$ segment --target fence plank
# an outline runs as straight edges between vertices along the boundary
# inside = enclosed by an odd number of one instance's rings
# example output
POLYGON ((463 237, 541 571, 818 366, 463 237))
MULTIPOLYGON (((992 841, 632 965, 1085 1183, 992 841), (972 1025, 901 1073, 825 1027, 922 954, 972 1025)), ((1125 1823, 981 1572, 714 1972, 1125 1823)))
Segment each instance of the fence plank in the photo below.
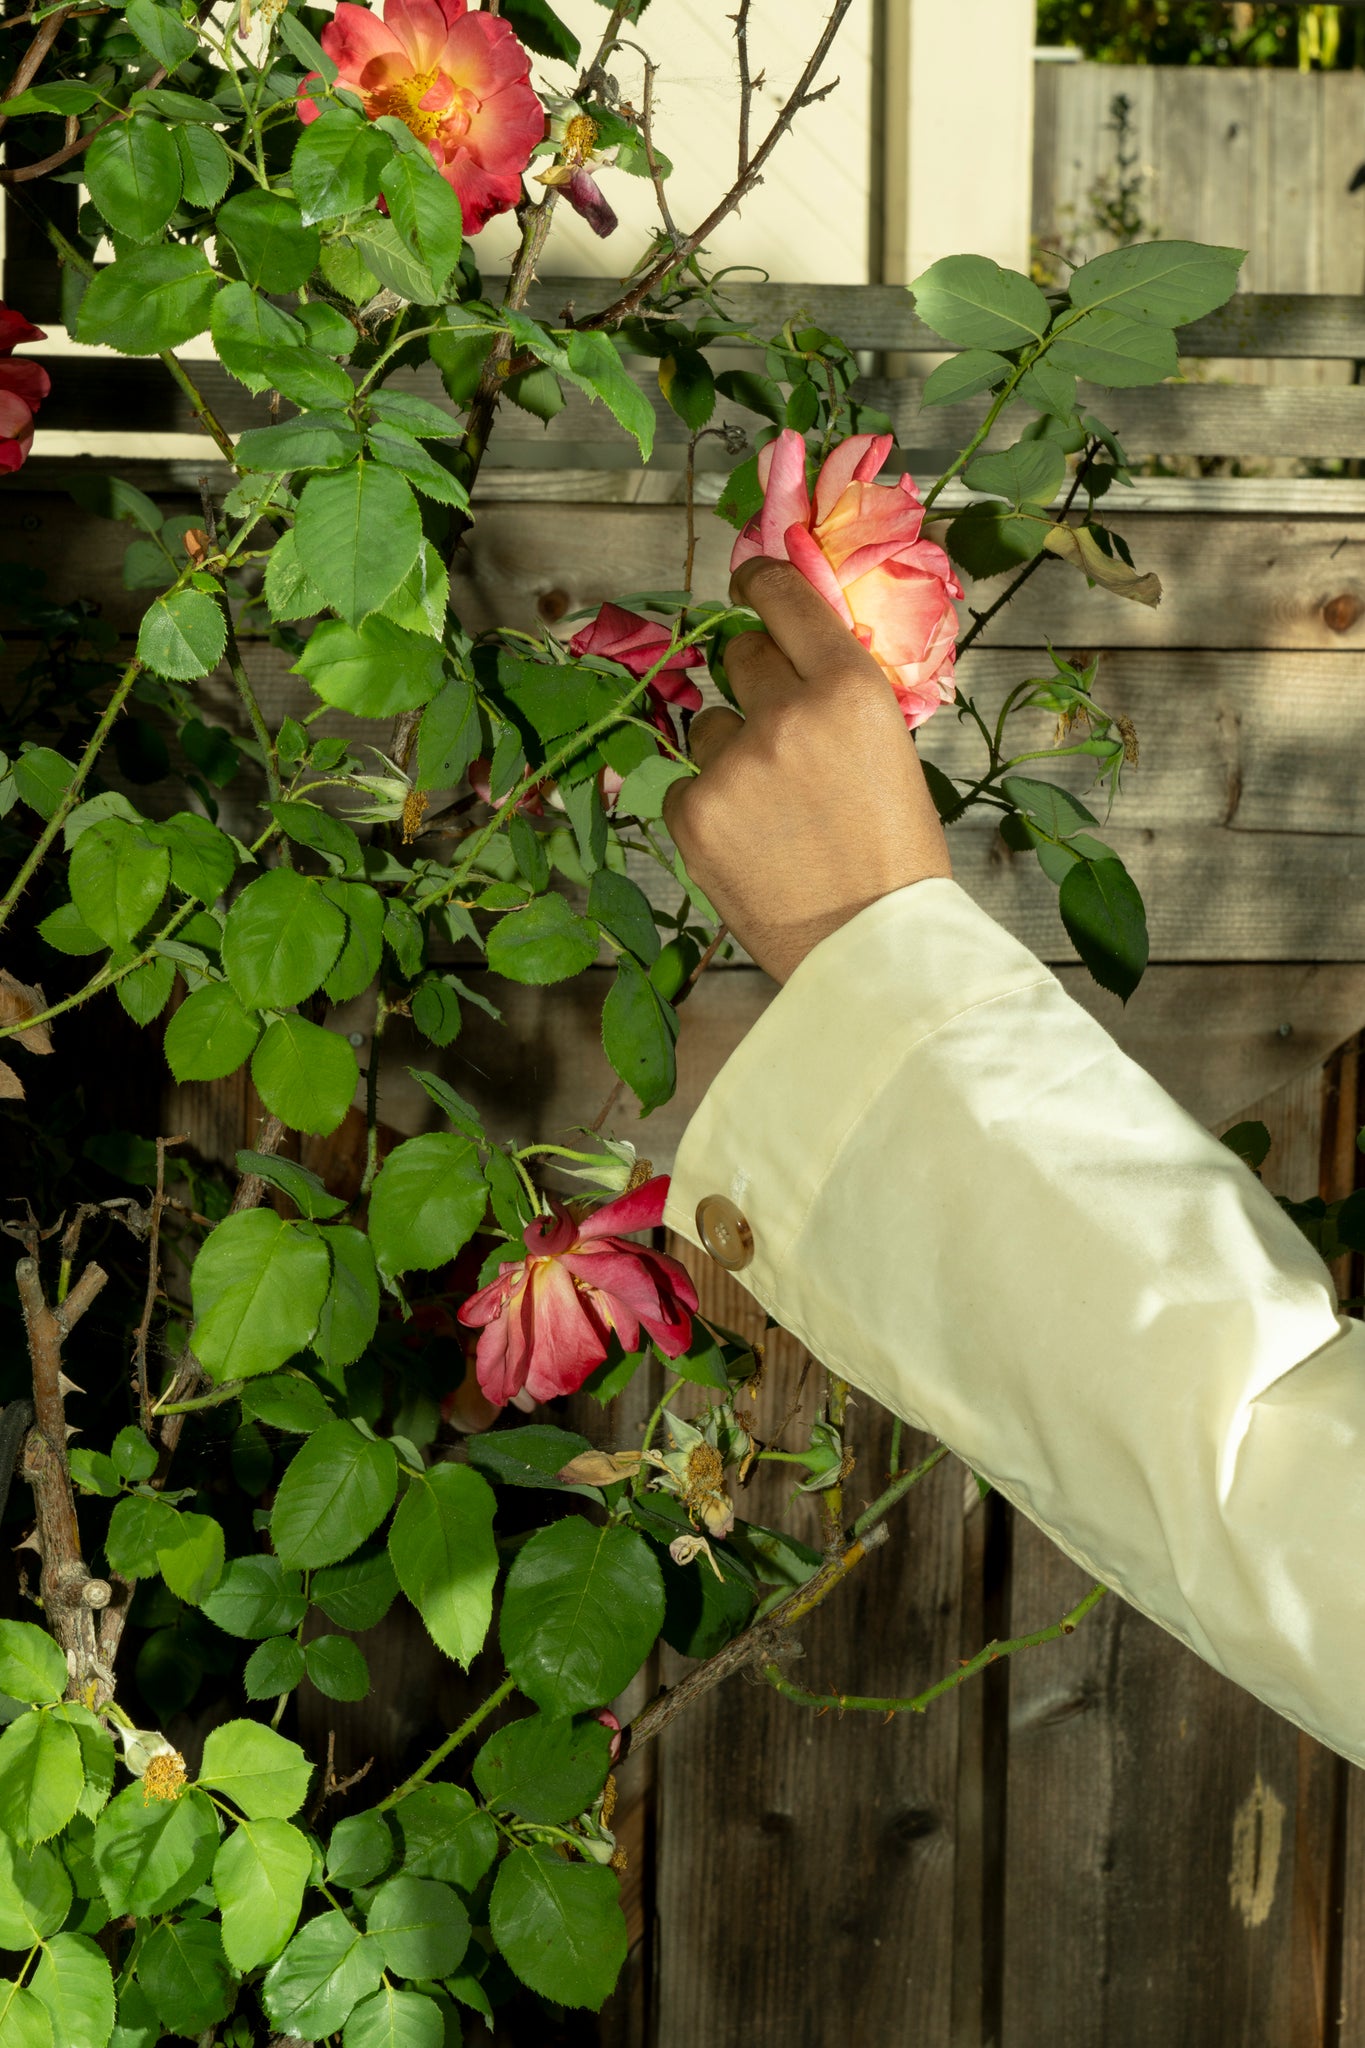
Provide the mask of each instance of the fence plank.
MULTIPOLYGON (((658 2048, 707 2048, 739 2036, 755 2048, 834 2038, 841 2016, 857 2012, 859 2038, 898 2039, 913 2012, 917 2048, 949 2048, 958 1726, 954 1698, 886 1727, 878 1716, 815 1717, 740 1678, 707 1696, 668 1729, 661 1743, 658 1884, 663 1907, 657 1989, 658 2048)), ((952 1668, 957 1656, 957 1593, 963 1469, 947 1459, 895 1513, 892 1541, 798 1631, 805 1656, 789 1668, 799 1684, 892 1694, 912 1691, 952 1668)), ((850 1507, 874 1498, 884 1484, 890 1419, 871 1404, 854 1401, 848 1435, 860 1461, 847 1487, 850 1507)), ((689 1246, 669 1240, 694 1271, 704 1309, 747 1335, 761 1330, 762 1313, 737 1284, 689 1246)), ((804 1356, 791 1338, 773 1331, 758 1420, 759 1435, 774 1432, 791 1409, 804 1356)), ((748 1489, 740 1513, 773 1523, 792 1484, 767 1467, 748 1489)), ((821 1375, 808 1375, 801 1411, 782 1442, 803 1443, 821 1375)), ((814 1513, 806 1502, 805 1535, 816 1536, 814 1513)), ((686 1667, 669 1653, 666 1676, 686 1667)), ((928 1447, 907 1439, 907 1459, 928 1447)))
MULTIPOLYGON (((1365 455, 1365 395, 1355 387, 1315 389, 1186 383, 1118 393, 1082 385, 1082 402, 1112 425, 1130 454, 1341 457, 1365 455)), ((199 423, 188 401, 157 361, 121 360, 110 363, 66 357, 43 415, 44 428, 70 433, 107 432, 115 419, 120 432, 195 432, 199 423)), ((503 407, 487 460, 494 467, 529 461, 540 467, 558 460, 610 467, 639 467, 639 452, 606 410, 571 388, 563 409, 548 426, 510 405, 503 407)), ((983 418, 982 402, 921 410, 919 379, 864 379, 855 386, 854 397, 889 413, 901 448, 919 461, 943 467, 971 437, 983 418)), ((266 399, 253 397, 214 362, 195 365, 194 378, 212 412, 231 434, 270 423, 266 399)), ((688 430, 662 398, 654 370, 637 367, 632 373, 655 413, 654 467, 681 467, 688 444, 688 430)), ((427 367, 392 379, 392 387, 443 400, 438 373, 427 367)), ((736 460, 721 442, 708 439, 696 449, 700 471, 727 471, 736 460)), ((723 401, 719 416, 751 437, 766 421, 732 401, 723 401)), ((1012 442, 1031 412, 1012 412, 991 437, 991 444, 1012 442)))
MULTIPOLYGON (((1344 1780, 1337 1760, 1111 1596, 1071 1641, 1011 1665, 1003 2048, 1028 2048, 1055 2036, 1057 2011, 1065 2012, 1067 2048, 1146 2048, 1154 2040, 1208 2048, 1259 2048, 1268 2041, 1307 2046, 1329 2040, 1325 2011, 1334 1938, 1333 1843, 1344 1780)), ((1324 1083, 1320 1068, 1248 1108, 1273 1128, 1268 1184, 1298 1194, 1319 1186, 1324 1083)), ((1016 1516, 1011 1574, 1011 1628, 1025 1629, 1074 1602, 1088 1581, 1032 1526, 1016 1516)))

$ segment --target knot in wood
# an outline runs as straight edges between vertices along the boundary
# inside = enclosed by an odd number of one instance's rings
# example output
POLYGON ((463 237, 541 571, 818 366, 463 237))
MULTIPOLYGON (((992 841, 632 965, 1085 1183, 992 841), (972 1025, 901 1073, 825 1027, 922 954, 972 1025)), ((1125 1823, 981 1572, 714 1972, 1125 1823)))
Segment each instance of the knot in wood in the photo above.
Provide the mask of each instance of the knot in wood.
POLYGON ((555 588, 542 593, 538 599, 536 608, 540 617, 547 622, 554 623, 564 617, 570 607, 570 595, 561 589, 555 588))
POLYGON ((1345 633, 1355 625, 1365 607, 1357 593, 1348 590, 1340 593, 1325 602, 1322 608, 1323 619, 1329 629, 1337 633, 1345 633))

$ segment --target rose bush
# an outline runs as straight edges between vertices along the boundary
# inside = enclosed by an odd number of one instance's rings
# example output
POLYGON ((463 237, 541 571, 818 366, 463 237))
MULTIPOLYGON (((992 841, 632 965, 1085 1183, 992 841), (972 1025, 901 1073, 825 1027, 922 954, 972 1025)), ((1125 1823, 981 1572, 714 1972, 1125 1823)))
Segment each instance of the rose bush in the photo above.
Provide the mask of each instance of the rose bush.
MULTIPOLYGON (((726 640, 756 619, 694 583, 690 541, 676 591, 626 594, 565 634, 467 630, 450 606, 450 566, 478 512, 479 470, 505 407, 551 421, 569 393, 609 414, 640 464, 724 445, 735 459, 717 508, 740 541, 793 560, 882 663, 912 729, 949 702, 982 737, 978 773, 926 772, 945 820, 983 804, 1057 888, 1061 921, 1095 976, 1126 996, 1147 957, 1142 903, 1093 812, 1038 763, 1080 760, 1116 793, 1132 730, 1094 697, 1095 672, 1058 659, 983 711, 954 674, 956 569, 1015 588, 1046 558, 1132 577, 1096 508, 1127 478, 1120 443, 1077 399, 1077 375, 1153 384, 1176 368, 1173 332, 1234 289, 1237 253, 1159 243, 1096 259, 1054 294, 977 256, 946 258, 915 283, 916 308, 950 353, 922 402, 980 400, 979 429, 942 478, 884 484, 893 424, 866 403, 851 350, 801 315, 757 326, 703 262, 706 239, 813 103, 846 0, 763 138, 754 124, 736 180, 693 229, 672 221, 651 68, 633 105, 618 84, 644 33, 622 0, 587 51, 543 0, 472 13, 458 0, 262 6, 249 23, 166 0, 15 16, 0 59, 9 187, 62 261, 65 314, 80 341, 132 358, 172 380, 217 449, 194 512, 169 515, 125 477, 77 476, 81 505, 131 529, 122 575, 146 600, 132 656, 89 603, 50 601, 28 572, 0 572, 0 598, 31 653, 0 739, 0 1078, 16 1263, 0 1451, 13 1461, 33 1619, 0 1621, 0 1942, 20 1941, 0 2007, 0 2037, 103 2048, 198 2036, 235 2048, 273 2037, 424 2048, 516 1999, 527 2039, 553 2006, 600 2006, 626 1954, 613 1777, 674 1709, 622 1702, 660 1641, 697 1662, 687 1697, 741 1662, 813 1705, 757 1653, 857 1567, 839 1384, 799 1450, 754 1438, 759 1352, 703 1312, 685 1271, 653 1242, 665 1185, 610 1127, 623 1088, 648 1112, 670 1099, 689 993, 728 940, 661 828, 704 681, 724 693, 726 640), (605 981, 601 1043, 620 1086, 576 1145, 527 1129, 536 1087, 494 1118, 452 1086, 469 1016, 500 1026, 524 990, 564 1012, 605 981), (231 1161, 192 1155, 177 1136, 91 1126, 102 1057, 80 1068, 72 1012, 105 1024, 115 1005, 156 1043, 178 1088, 254 1090, 265 1116, 231 1161), (340 1784, 305 1708, 392 1686, 372 1631, 407 1602, 460 1709, 453 1728, 431 1729, 420 1685, 384 1713, 411 1737, 359 1783, 340 1784), (631 175, 662 197, 658 234, 593 308, 535 293, 561 196, 609 233, 612 181, 631 175), (825 1552, 747 1517, 743 1480, 774 1458, 820 1503, 825 1552), (511 209, 521 234, 509 276, 483 279, 472 238, 511 209), (406 1136, 385 1122, 388 1085, 408 1062, 431 1126, 406 1136), (632 1388, 643 1419, 626 1452, 600 1410, 632 1388), (210 336, 228 425, 186 343, 210 336), (571 71, 543 91, 529 55, 571 71)), ((0 314, 0 469, 23 462, 48 376, 12 351, 41 330, 0 314)), ((916 1475, 899 1475, 858 1521, 884 1523, 916 1475)))

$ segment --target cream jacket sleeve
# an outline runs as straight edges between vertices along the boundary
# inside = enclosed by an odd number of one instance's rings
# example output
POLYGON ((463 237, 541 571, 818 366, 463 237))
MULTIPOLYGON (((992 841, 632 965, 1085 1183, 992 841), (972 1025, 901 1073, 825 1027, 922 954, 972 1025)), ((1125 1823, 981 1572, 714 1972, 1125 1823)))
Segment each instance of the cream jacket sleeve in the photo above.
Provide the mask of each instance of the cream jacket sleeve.
POLYGON ((879 899, 804 959, 718 1076, 684 1132, 664 1221, 698 1245, 697 1205, 719 1193, 741 1209, 754 1238, 742 1284, 816 1356, 897 1414, 944 1440, 1083 1566, 1229 1676, 1334 1749, 1365 1762, 1365 1326, 1339 1317, 1328 1271, 1254 1176, 1127 1058, 1041 964, 950 881, 927 880, 879 899))

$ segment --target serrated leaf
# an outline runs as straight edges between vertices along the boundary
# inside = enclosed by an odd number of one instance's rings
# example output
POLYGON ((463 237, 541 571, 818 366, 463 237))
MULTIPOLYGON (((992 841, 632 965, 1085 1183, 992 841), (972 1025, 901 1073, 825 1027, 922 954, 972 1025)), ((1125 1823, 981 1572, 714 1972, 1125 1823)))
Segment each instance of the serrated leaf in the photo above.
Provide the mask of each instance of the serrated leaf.
POLYGON ((428 702, 443 686, 442 648, 429 637, 409 631, 377 614, 354 627, 341 621, 324 621, 315 628, 293 671, 306 677, 321 700, 360 717, 390 717, 428 702))
POLYGON ((254 1210, 227 1217, 201 1247, 190 1278, 195 1317, 194 1352, 210 1378, 221 1381, 273 1372, 312 1340, 330 1284, 330 1261, 322 1241, 268 1210, 254 1210))
POLYGON ((658 1566, 642 1537, 620 1527, 597 1528, 576 1515, 537 1531, 517 1555, 507 1579, 500 1622, 500 1640, 508 1668, 522 1691, 547 1713, 568 1714, 605 1704, 624 1688, 646 1658, 663 1622, 664 1601, 658 1566))
POLYGON ((513 1849, 500 1866, 490 1902, 490 1924, 497 1947, 517 1976, 532 1989, 562 2005, 599 2009, 615 1985, 627 1951, 627 1930, 614 1874, 605 1869, 566 1862, 554 1855, 519 1847, 513 1849))
POLYGON ((299 559, 328 602, 351 626, 359 626, 369 614, 377 610, 402 582, 417 556, 422 539, 421 515, 409 486, 392 470, 362 458, 344 469, 313 476, 305 486, 299 504, 295 530, 299 559))
POLYGON ((359 1069, 353 1049, 344 1037, 296 1015, 281 1017, 268 1027, 252 1058, 252 1079, 264 1104, 292 1129, 322 1136, 330 1135, 344 1119, 359 1083, 359 1069))
POLYGON ((1059 889, 1059 909, 1068 934, 1095 981, 1126 1002, 1138 985, 1148 962, 1149 942, 1142 897, 1120 860, 1113 858, 1080 860, 1067 871, 1059 889))
POLYGON ((364 1435, 350 1422, 339 1420, 321 1426, 296 1454, 279 1485, 271 1515, 271 1532, 277 1553, 285 1566, 308 1568, 334 1563, 356 1549, 380 1525, 392 1506, 397 1488, 397 1458, 390 1444, 364 1435))
POLYGON ((413 1269, 431 1270, 447 1263, 470 1238, 483 1219, 487 1194, 476 1150, 466 1139, 446 1133, 430 1133, 402 1142, 385 1160, 372 1190, 369 1219, 370 1238, 381 1273, 387 1278, 413 1269))
POLYGON ((75 324, 75 337, 84 343, 104 343, 126 354, 152 354, 177 347, 205 330, 209 323, 219 284, 201 247, 174 243, 134 250, 98 271, 81 300, 75 324))
POLYGON ((0 1732, 0 1830, 28 1848, 57 1834, 75 1815, 83 1786, 81 1747, 74 1728, 50 1712, 35 1710, 20 1715, 0 1732))
POLYGON ((282 867, 268 872, 250 883, 230 909, 223 932, 223 963, 234 990, 245 1005, 288 1009, 317 989, 341 953, 346 934, 345 918, 315 879, 282 867))
POLYGON ((186 1790, 173 1800, 148 1800, 141 1784, 134 1782, 112 1799, 94 1826, 93 1862, 111 1914, 149 1917, 170 1911, 207 1880, 218 1848, 219 1830, 213 1805, 202 1793, 186 1790))
POLYGON ((283 1819, 267 1818, 241 1822, 219 1848, 213 1870, 214 1892, 221 1912, 223 1947, 233 1968, 243 1973, 276 1960, 295 1928, 312 1866, 312 1851, 303 1833, 283 1819))
POLYGON ((467 1669, 482 1646, 491 1622, 493 1589, 499 1567, 493 1531, 494 1493, 482 1476, 467 1466, 444 1463, 434 1465, 408 1486, 389 1533, 389 1553, 399 1581, 438 1646, 467 1669))
POLYGON ((140 660, 157 674, 176 680, 192 680, 208 674, 222 658, 226 643, 226 622, 221 604, 207 593, 184 589, 156 599, 144 615, 138 632, 137 651, 140 660))
POLYGON ((341 2029, 354 2008, 378 1988, 384 1972, 379 1946, 355 1928, 340 1910, 331 1910, 310 1921, 294 1938, 270 1970, 261 1989, 262 2003, 277 2031, 316 2041, 341 2029))
POLYGON ((199 1782, 227 1796, 249 1819, 288 1818, 302 1805, 313 1769, 300 1746, 257 1722, 235 1719, 212 1730, 206 1739, 199 1782))
POLYGON ((1233 295, 1246 251, 1182 241, 1155 241, 1110 251, 1079 267, 1070 278, 1067 292, 1074 307, 1110 306, 1132 319, 1165 327, 1177 327, 1205 316, 1224 304, 1233 295))
POLYGON ((979 255, 954 255, 938 260, 909 286, 918 315, 948 342, 958 346, 991 350, 1014 349, 1040 339, 1047 330, 1051 312, 1043 292, 1023 275, 979 255))
POLYGON ((250 1055, 260 1034, 260 1018, 246 1010, 227 983, 210 983, 189 995, 167 1024, 164 1045, 166 1060, 177 1081, 183 1082, 219 1079, 237 1070, 250 1055))

